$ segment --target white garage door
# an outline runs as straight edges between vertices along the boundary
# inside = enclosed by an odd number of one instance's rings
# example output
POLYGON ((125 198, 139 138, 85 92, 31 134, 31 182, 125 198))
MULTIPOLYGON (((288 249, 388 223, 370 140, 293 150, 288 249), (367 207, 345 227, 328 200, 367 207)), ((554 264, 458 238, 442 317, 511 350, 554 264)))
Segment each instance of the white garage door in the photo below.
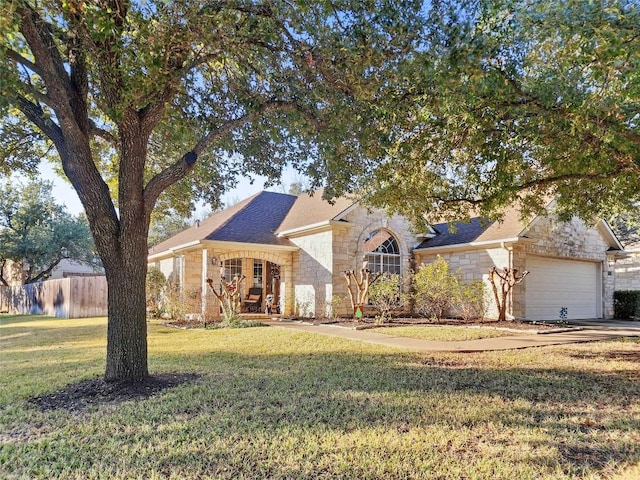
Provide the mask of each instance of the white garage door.
POLYGON ((601 295, 599 265, 591 262, 560 260, 552 258, 538 257, 527 257, 527 269, 530 273, 523 282, 526 286, 526 319, 533 320, 583 319, 590 318, 600 318, 600 311, 601 295))

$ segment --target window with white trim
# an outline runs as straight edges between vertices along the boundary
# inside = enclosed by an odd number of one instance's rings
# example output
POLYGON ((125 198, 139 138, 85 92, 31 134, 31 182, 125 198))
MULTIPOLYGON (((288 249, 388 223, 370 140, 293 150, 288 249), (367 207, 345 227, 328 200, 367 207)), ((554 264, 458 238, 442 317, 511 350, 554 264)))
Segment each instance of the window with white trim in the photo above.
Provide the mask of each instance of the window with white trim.
POLYGON ((395 237, 387 229, 379 229, 370 233, 366 238, 363 245, 364 261, 367 262, 367 267, 374 275, 382 273, 401 274, 401 257, 398 243, 395 237))

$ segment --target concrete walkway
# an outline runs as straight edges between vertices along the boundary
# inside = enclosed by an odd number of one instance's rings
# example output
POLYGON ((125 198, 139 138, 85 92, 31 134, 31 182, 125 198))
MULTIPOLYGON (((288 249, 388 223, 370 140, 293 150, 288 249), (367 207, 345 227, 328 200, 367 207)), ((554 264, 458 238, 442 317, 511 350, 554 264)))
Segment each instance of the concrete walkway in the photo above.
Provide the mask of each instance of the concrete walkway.
POLYGON ((613 338, 624 337, 640 336, 640 322, 589 322, 586 326, 569 328, 557 333, 550 333, 522 332, 509 336, 466 341, 435 341, 416 339, 372 332, 367 330, 356 330, 333 325, 317 325, 296 321, 274 319, 261 321, 270 326, 340 338, 393 347, 416 352, 474 352, 508 350, 543 346, 569 344, 605 340, 613 338))

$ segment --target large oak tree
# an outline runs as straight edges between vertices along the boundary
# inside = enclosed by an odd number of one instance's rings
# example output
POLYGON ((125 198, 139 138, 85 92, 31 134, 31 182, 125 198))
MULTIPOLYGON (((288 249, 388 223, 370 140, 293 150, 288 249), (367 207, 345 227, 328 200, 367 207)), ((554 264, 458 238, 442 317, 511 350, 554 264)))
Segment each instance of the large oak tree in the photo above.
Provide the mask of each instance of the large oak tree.
POLYGON ((275 178, 287 162, 314 178, 314 185, 326 184, 329 194, 348 189, 352 173, 369 169, 362 152, 369 140, 365 130, 374 122, 360 99, 375 99, 381 81, 376 72, 393 72, 397 59, 413 51, 421 27, 421 2, 407 0, 333 1, 225 0, 143 1, 109 0, 2 0, 0 35, 3 58, 1 68, 2 167, 32 166, 39 157, 54 148, 61 166, 83 204, 109 282, 106 380, 139 380, 148 375, 145 303, 147 240, 150 217, 159 201, 183 210, 195 198, 214 201, 236 174, 253 172, 275 178))

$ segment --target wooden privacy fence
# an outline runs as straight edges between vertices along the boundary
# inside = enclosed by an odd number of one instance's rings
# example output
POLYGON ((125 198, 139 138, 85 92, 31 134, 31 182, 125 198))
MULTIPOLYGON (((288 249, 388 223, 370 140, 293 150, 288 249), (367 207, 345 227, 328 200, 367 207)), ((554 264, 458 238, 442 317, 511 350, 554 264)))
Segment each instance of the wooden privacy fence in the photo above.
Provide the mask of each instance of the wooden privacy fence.
POLYGON ((107 315, 107 286, 106 277, 102 276, 92 277, 73 277, 46 281, 20 286, 0 287, 0 311, 12 314, 43 314, 63 318, 77 318, 107 315))

